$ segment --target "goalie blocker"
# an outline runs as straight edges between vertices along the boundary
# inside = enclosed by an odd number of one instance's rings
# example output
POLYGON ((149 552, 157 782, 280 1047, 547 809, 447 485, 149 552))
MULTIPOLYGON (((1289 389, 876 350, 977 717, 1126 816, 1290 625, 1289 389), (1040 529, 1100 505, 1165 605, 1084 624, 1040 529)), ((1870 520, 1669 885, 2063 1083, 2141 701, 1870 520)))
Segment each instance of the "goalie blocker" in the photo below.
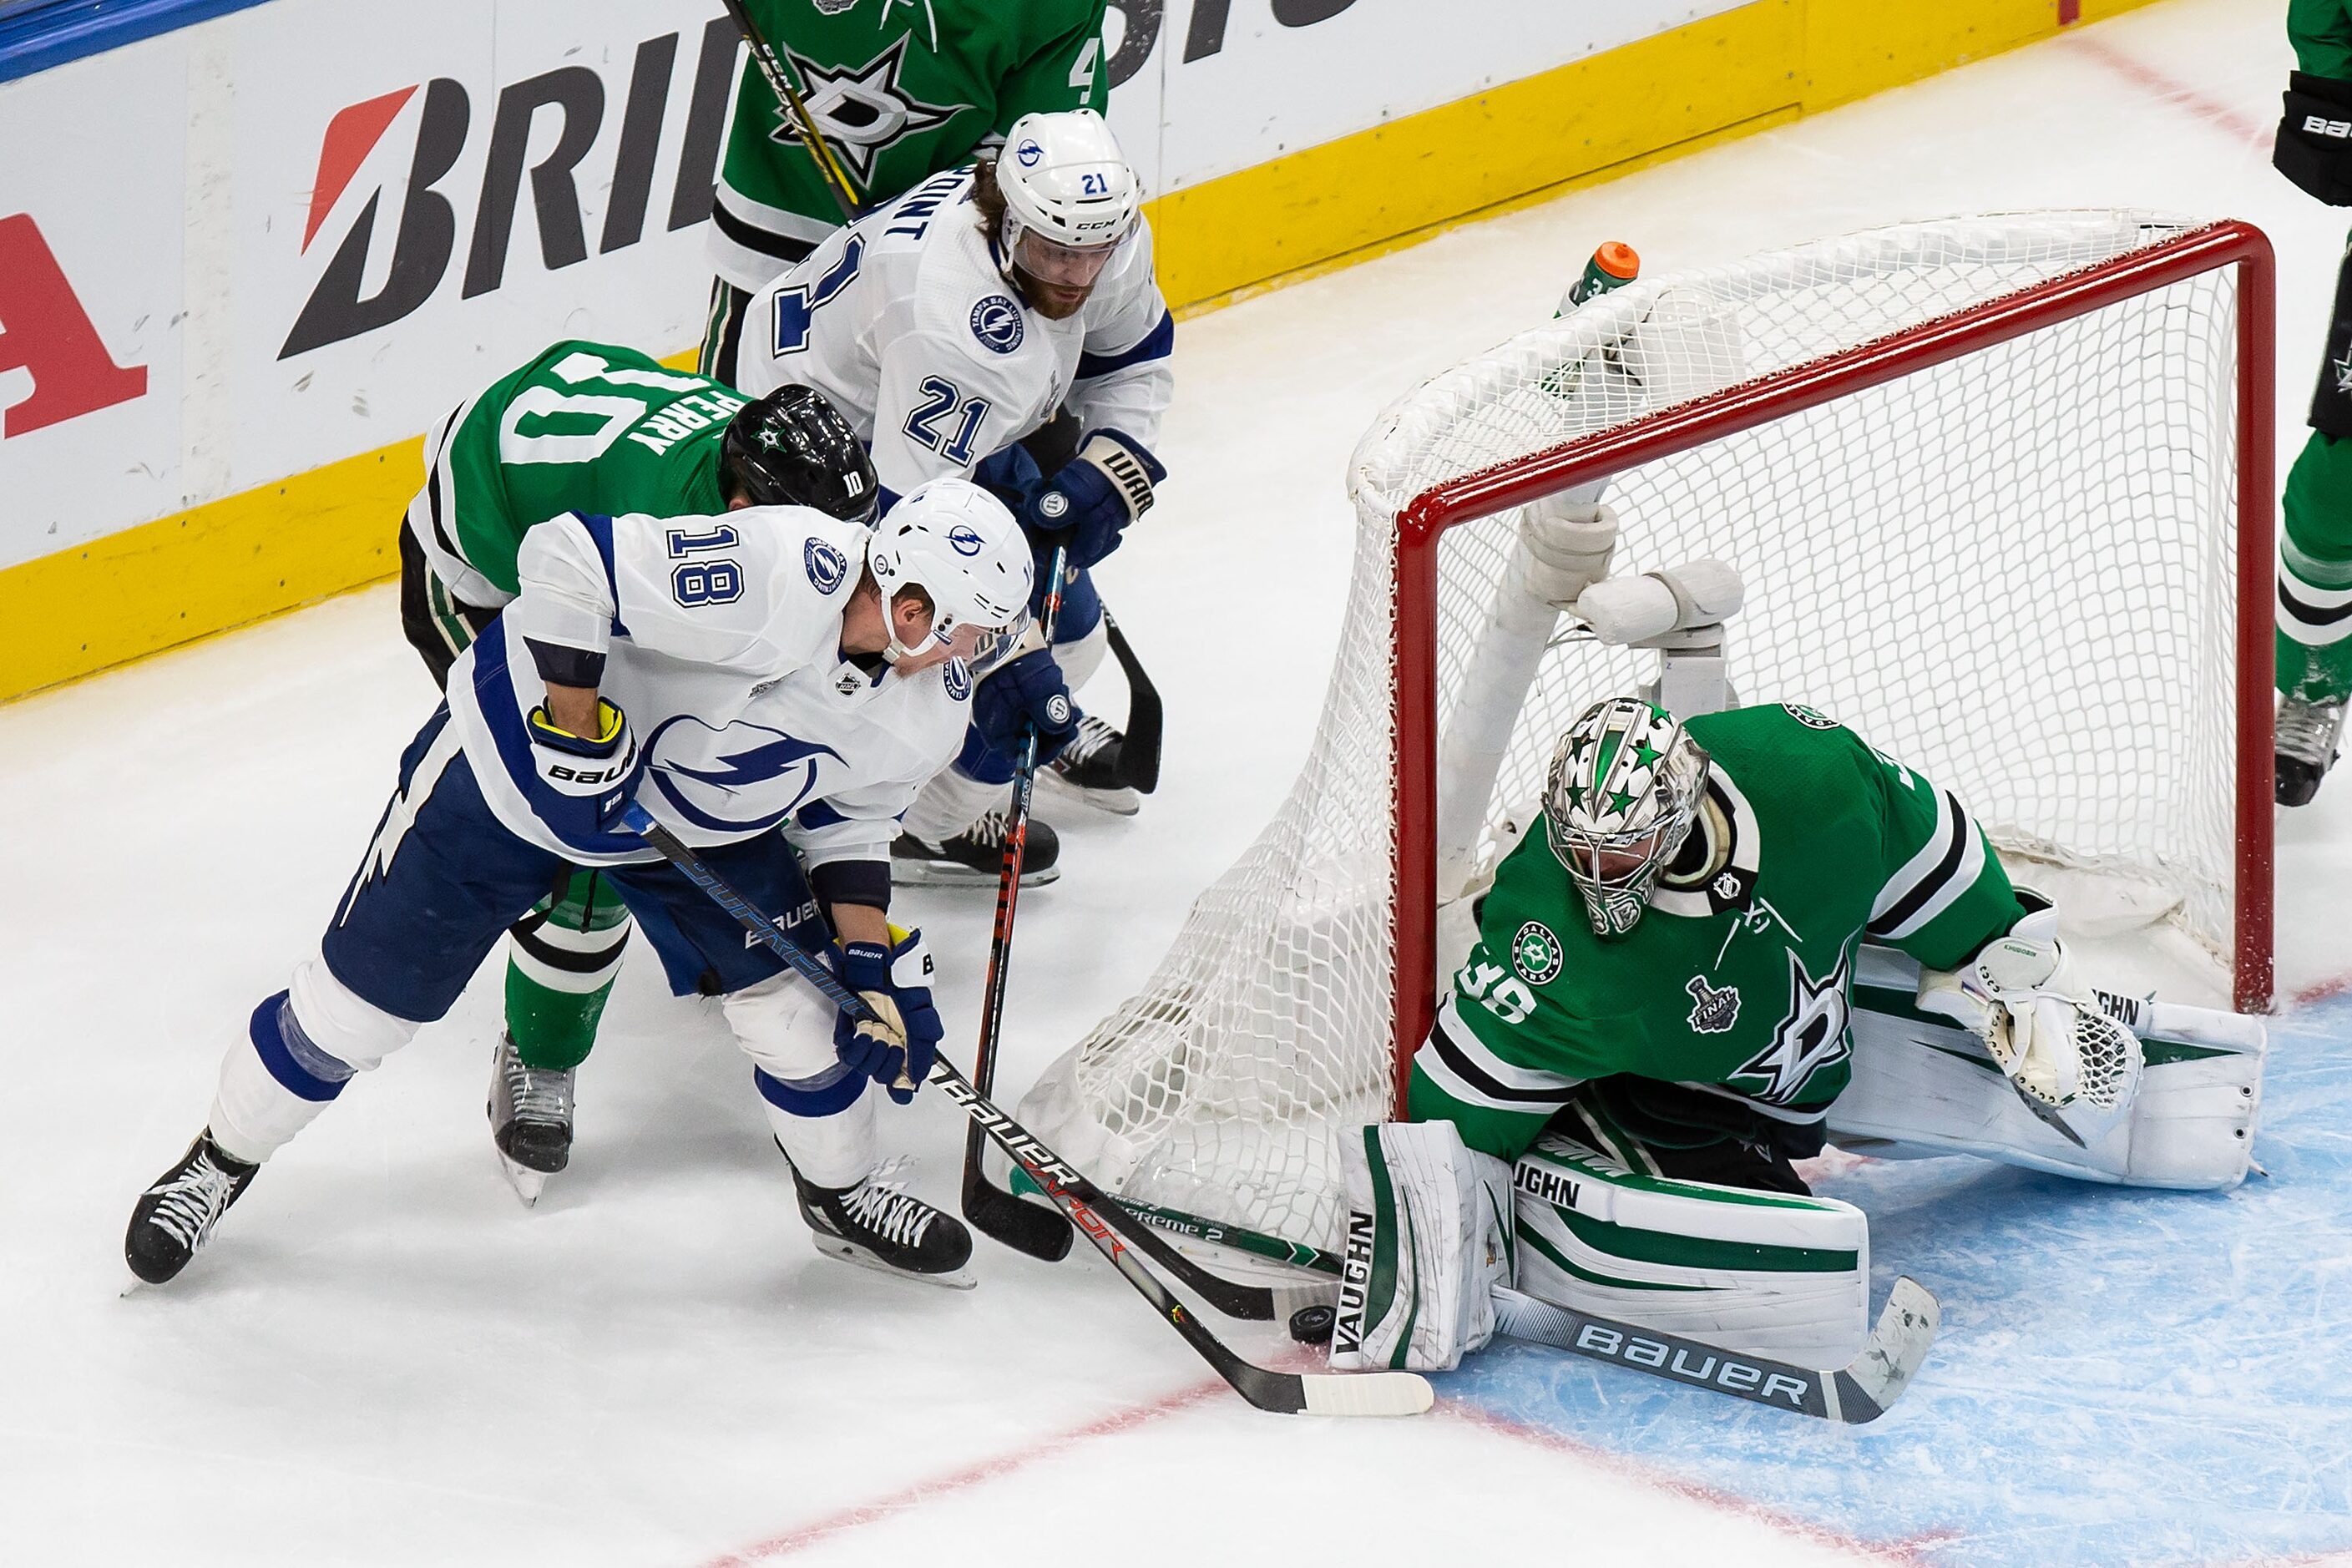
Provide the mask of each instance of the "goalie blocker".
MULTIPOLYGON (((1868 1218, 1854 1205, 1835 1200, 1649 1174, 1642 1148, 1580 1097, 1514 1166, 1466 1148, 1450 1121, 1370 1126, 1344 1146, 1350 1208, 1348 1251, 1330 1364, 1336 1369, 1450 1370, 1497 1331, 1494 1289, 1506 1285, 1539 1301, 1738 1352, 1809 1366, 1838 1366, 1858 1355, 1870 1334, 1868 1218)), ((1885 948, 1864 947, 1854 982, 1853 1079, 1828 1113, 1829 1138, 1846 1149, 1895 1159, 1964 1153, 2091 1182, 2184 1189, 2227 1189, 2247 1174, 2267 1036, 2258 1018, 2091 991, 2106 1023, 2130 1041, 2136 1092, 2090 1116, 2079 1100, 2055 1115, 2012 1076, 1983 1034, 1936 1011, 1964 982, 1885 948)))

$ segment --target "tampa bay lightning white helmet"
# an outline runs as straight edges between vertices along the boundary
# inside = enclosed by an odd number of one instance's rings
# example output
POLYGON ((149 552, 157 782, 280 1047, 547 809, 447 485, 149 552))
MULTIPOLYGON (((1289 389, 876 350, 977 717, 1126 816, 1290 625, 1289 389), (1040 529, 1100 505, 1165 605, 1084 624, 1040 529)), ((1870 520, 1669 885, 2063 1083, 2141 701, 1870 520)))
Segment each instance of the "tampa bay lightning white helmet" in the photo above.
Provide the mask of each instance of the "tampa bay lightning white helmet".
POLYGON ((901 645, 893 622, 886 657, 894 661, 940 647, 957 646, 959 630, 971 628, 964 642, 977 641, 977 633, 1014 629, 1027 616, 1034 579, 1032 555, 1024 534, 1005 505, 983 488, 960 478, 940 478, 917 487, 883 517, 868 538, 866 565, 887 603, 908 586, 921 587, 935 605, 930 636, 918 647, 901 645))
POLYGON ((1025 114, 1012 124, 995 166, 995 178, 1006 207, 1000 240, 1007 263, 1047 283, 1071 288, 1090 286, 1118 245, 1134 230, 1140 206, 1140 185, 1102 116, 1092 109, 1025 114))

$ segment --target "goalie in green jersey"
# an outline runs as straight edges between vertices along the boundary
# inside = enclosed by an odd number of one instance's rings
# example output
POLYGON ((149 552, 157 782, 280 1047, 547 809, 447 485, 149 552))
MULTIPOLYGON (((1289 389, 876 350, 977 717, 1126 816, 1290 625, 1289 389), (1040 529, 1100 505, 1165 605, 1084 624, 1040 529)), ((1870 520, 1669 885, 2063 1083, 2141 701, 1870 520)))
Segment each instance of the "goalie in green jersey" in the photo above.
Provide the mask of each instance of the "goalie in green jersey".
POLYGON ((1679 719, 1639 696, 1594 704, 1562 735, 1550 763, 1540 820, 1502 860, 1477 911, 1477 939, 1411 1070, 1408 1123, 1368 1128, 1342 1147, 1350 1203, 1349 1270, 1332 1348, 1335 1367, 1448 1367, 1493 1331, 1493 1285, 1648 1328, 1811 1365, 1838 1366, 1860 1350, 1869 1306, 1868 1223, 1853 1205, 1812 1196, 1791 1163, 1820 1153, 1829 1134, 1851 1146, 1983 1155, 2102 1182, 2221 1186, 2242 1177, 2260 1053, 2206 1052, 2218 1068, 2142 1096, 2143 1047, 2076 971, 2049 904, 2013 887, 1983 832, 1954 795, 1810 708, 1768 705, 1679 719))
MULTIPOLYGON (((878 491, 865 448, 832 404, 814 389, 790 384, 756 401, 702 376, 671 371, 636 350, 569 340, 554 344, 453 411, 425 437, 426 482, 408 508, 400 541, 403 628, 438 684, 483 626, 518 595, 517 553, 530 527, 566 513, 702 517, 752 505, 808 505, 840 519, 871 521, 878 491)), ((597 870, 575 867, 509 934, 505 1028, 495 1057, 489 1106, 494 1139, 520 1194, 533 1202, 547 1174, 564 1168, 572 1143, 574 1071, 590 1052, 632 925, 626 910, 597 870)))

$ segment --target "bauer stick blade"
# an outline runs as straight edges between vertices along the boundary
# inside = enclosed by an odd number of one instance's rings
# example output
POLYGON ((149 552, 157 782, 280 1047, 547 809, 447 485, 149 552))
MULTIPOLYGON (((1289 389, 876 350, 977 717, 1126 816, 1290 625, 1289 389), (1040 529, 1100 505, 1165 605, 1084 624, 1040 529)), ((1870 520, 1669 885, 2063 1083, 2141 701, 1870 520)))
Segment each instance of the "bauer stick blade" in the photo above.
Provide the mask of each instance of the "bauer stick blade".
POLYGON ((1535 1299, 1507 1288, 1496 1288, 1497 1332, 1749 1401, 1845 1424, 1862 1424, 1876 1419, 1900 1396, 1923 1361, 1939 1326, 1939 1307, 1932 1294, 1906 1276, 1898 1279, 1862 1352, 1844 1368, 1817 1370, 1727 1351, 1705 1342, 1593 1316, 1535 1299))

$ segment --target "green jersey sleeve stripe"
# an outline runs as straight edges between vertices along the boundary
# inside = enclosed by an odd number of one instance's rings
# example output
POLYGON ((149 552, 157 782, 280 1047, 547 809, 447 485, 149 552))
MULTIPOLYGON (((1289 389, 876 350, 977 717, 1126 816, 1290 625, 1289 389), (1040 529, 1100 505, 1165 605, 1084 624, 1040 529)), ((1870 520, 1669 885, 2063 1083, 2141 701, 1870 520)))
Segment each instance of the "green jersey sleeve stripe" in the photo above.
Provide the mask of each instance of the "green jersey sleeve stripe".
POLYGON ((1553 1110, 1570 1100, 1581 1079, 1513 1066, 1496 1056, 1464 1024, 1450 999, 1436 1019, 1429 1038, 1415 1058, 1425 1073, 1452 1098, 1490 1109, 1527 1112, 1553 1110))
POLYGON ((1898 942, 1917 932, 1972 887, 1985 868, 1986 852, 1982 834, 1948 789, 1937 792, 1937 823, 1927 843, 1889 879, 1874 906, 1868 930, 1876 938, 1898 942))

